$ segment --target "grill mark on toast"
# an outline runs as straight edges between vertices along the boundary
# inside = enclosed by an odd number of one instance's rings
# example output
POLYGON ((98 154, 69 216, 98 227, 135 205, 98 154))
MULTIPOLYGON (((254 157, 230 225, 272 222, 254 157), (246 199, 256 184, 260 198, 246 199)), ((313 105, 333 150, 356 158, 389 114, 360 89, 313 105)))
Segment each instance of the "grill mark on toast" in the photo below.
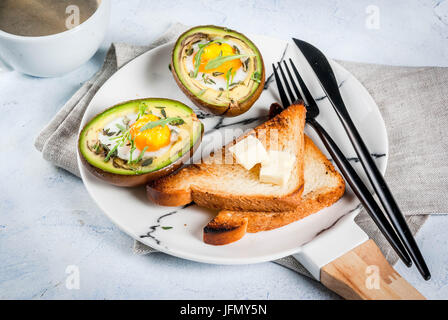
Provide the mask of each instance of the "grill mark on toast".
POLYGON ((208 226, 204 227, 204 232, 207 233, 220 233, 225 232, 232 231, 240 227, 238 226, 229 227, 225 226, 216 228, 214 227, 213 227, 208 226))

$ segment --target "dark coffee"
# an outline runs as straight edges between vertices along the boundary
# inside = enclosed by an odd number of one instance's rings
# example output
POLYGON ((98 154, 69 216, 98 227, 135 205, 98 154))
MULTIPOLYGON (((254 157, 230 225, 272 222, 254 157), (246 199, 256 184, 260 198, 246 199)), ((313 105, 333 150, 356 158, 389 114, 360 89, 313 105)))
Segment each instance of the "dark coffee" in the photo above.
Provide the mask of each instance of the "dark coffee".
POLYGON ((98 8, 100 0, 0 0, 0 30, 16 35, 25 36, 45 36, 60 33, 66 31, 87 20, 98 8))

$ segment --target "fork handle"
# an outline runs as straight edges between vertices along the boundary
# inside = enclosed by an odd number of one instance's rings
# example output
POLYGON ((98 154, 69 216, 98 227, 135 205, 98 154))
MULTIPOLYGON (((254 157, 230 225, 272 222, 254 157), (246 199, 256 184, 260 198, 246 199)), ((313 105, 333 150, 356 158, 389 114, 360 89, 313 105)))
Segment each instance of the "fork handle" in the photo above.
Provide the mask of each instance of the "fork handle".
POLYGON ((366 186, 337 145, 322 126, 314 119, 307 119, 307 123, 316 131, 323 143, 353 191, 375 223, 404 263, 410 267, 412 263, 406 250, 397 235, 379 206, 366 186))

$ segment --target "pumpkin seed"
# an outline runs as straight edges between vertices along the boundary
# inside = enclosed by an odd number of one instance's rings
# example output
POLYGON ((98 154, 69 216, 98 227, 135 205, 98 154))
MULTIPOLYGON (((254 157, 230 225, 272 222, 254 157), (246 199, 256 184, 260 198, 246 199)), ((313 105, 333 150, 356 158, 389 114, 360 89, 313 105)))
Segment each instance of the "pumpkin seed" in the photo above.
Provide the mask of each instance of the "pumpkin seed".
POLYGON ((165 109, 161 109, 161 113, 165 119, 166 117, 167 119, 167 115, 165 109))
POLYGON ((145 160, 142 162, 142 165, 143 167, 151 165, 153 162, 153 158, 149 158, 145 160))
POLYGON ((250 59, 246 59, 243 63, 243 71, 247 72, 246 71, 248 70, 250 59))
POLYGON ((182 118, 178 118, 178 119, 173 120, 168 124, 176 126, 184 124, 185 122, 182 118))
POLYGON ((115 132, 111 132, 109 128, 105 129, 107 130, 103 129, 103 135, 110 136, 108 137, 115 135, 113 134, 117 134, 115 132))

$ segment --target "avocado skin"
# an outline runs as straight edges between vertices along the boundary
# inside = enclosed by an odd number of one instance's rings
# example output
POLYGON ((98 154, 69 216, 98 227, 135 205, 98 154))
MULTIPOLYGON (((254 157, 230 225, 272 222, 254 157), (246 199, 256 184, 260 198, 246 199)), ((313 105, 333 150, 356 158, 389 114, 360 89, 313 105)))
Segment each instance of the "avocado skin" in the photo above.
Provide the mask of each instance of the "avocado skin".
MULTIPOLYGON (((201 133, 194 145, 190 149, 190 151, 186 153, 181 157, 167 166, 155 171, 141 174, 129 175, 123 175, 109 172, 96 167, 87 161, 81 150, 81 142, 82 134, 85 130, 84 129, 90 124, 90 120, 80 132, 78 139, 78 150, 79 156, 83 165, 91 174, 104 181, 113 185, 121 187, 135 187, 144 185, 149 182, 170 174, 178 169, 191 158, 201 143, 204 131, 204 127, 201 122, 201 133)), ((173 100, 162 98, 147 98, 145 99, 139 99, 122 102, 103 111, 94 116, 91 121, 108 110, 118 106, 133 102, 147 101, 152 99, 157 100, 165 100, 178 103, 180 102, 173 100)))
POLYGON ((173 48, 170 69, 177 84, 186 96, 198 107, 207 112, 226 117, 234 117, 242 114, 249 110, 256 101, 257 101, 264 89, 265 81, 265 70, 263 58, 257 47, 251 42, 253 46, 258 52, 258 57, 260 58, 262 66, 263 66, 259 85, 256 91, 247 99, 241 103, 231 104, 225 108, 211 104, 201 99, 191 92, 181 81, 174 67, 175 54, 175 50, 180 44, 182 38, 188 33, 195 29, 203 29, 212 28, 223 30, 236 35, 245 39, 249 39, 243 34, 230 29, 213 25, 206 25, 191 28, 180 35, 173 48))

